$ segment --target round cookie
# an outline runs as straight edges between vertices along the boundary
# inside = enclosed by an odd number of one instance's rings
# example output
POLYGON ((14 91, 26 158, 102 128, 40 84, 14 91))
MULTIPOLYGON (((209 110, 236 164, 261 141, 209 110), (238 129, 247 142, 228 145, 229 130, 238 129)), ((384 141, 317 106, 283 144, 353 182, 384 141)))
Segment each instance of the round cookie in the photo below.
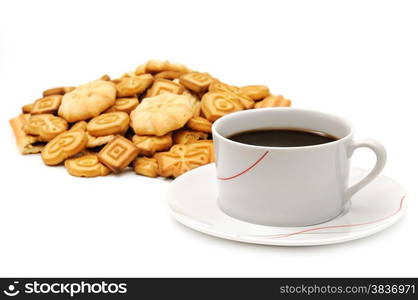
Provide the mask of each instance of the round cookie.
POLYGON ((88 154, 76 158, 70 159, 65 160, 65 166, 69 174, 78 177, 90 177, 105 176, 110 173, 110 169, 108 168, 100 162, 95 154, 88 154))
POLYGON ((103 136, 121 133, 125 133, 129 126, 129 115, 125 112, 108 112, 110 113, 105 113, 98 116, 89 121, 87 127, 87 131, 93 136, 103 136))
POLYGON ((244 109, 243 105, 239 101, 225 93, 221 92, 207 92, 202 98, 201 105, 201 109, 206 119, 212 122, 227 114, 244 109))
POLYGON ((143 99, 136 109, 131 112, 131 126, 137 135, 152 135, 161 136, 179 128, 183 127, 188 120, 191 119, 194 113, 194 101, 187 95, 178 95, 167 93, 165 93, 157 96, 143 99))
POLYGON ((61 105, 58 111, 59 115, 69 122, 74 122, 82 120, 86 120, 97 116, 102 112, 114 105, 116 97, 116 90, 115 85, 111 82, 99 79, 77 87, 77 88, 70 92, 65 94, 62 99, 61 105))
POLYGON ((57 165, 59 164, 68 158, 80 152, 85 149, 88 140, 85 131, 78 129, 80 130, 72 130, 64 132, 57 136, 48 143, 43 149, 41 155, 43 160, 45 164, 50 165, 57 165))

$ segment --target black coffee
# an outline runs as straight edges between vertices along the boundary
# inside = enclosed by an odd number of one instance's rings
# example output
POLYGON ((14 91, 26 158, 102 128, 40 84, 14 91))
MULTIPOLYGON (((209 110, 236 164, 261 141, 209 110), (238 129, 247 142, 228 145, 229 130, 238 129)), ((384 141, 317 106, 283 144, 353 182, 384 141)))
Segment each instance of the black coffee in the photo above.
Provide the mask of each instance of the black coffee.
POLYGON ((294 147, 315 145, 327 143, 337 140, 338 138, 324 132, 312 131, 301 129, 266 129, 246 131, 234 134, 228 137, 230 139, 237 142, 252 145, 275 147, 294 147))

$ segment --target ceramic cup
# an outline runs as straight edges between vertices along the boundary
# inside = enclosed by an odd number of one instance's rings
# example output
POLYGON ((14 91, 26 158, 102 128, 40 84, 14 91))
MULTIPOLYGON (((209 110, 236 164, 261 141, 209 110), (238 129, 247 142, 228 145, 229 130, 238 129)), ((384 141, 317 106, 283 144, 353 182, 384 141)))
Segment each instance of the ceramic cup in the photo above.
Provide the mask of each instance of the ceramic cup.
POLYGON ((350 197, 372 181, 383 169, 386 159, 385 149, 379 142, 370 139, 362 140, 353 140, 353 128, 349 122, 334 115, 310 110, 289 108, 264 108, 237 112, 224 116, 214 123, 212 129, 216 153, 216 165, 220 208, 231 217, 254 223, 272 226, 306 226, 325 222, 337 216, 350 206, 350 197), (249 145, 232 141, 227 137, 242 131, 273 128, 294 128, 325 132, 338 138, 338 140, 319 145, 296 147, 270 147, 249 145), (348 183, 351 159, 354 149, 365 147, 373 150, 377 158, 374 168, 359 182, 349 187, 348 183))

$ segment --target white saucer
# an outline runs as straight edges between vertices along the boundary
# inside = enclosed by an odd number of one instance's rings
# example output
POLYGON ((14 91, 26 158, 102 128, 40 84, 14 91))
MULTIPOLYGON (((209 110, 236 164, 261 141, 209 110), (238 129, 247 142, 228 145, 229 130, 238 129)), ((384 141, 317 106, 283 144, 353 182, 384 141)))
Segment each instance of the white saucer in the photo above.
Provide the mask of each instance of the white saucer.
MULTIPOLYGON (((176 179, 170 184, 168 194, 168 202, 170 210, 175 219, 184 225, 203 233, 226 239, 248 243, 283 246, 302 246, 321 245, 345 242, 365 237, 383 230, 394 224, 405 214, 405 192, 402 186, 388 177, 380 176, 353 197, 350 210, 332 220, 318 225, 303 227, 272 227, 245 222, 228 216, 218 207, 217 198, 217 188, 215 172, 215 164, 210 164, 188 172, 176 179)), ((351 171, 351 180, 355 182, 364 176, 365 171, 353 167, 351 171)))

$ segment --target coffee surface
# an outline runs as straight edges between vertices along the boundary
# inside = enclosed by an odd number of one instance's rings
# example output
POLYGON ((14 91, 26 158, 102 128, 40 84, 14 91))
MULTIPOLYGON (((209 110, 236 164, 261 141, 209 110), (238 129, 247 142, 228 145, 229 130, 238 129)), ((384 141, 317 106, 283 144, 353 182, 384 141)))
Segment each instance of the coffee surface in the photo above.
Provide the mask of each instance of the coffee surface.
POLYGON ((306 129, 284 129, 279 128, 275 129, 266 129, 246 131, 234 134, 228 137, 228 139, 241 143, 252 145, 274 147, 295 147, 317 145, 332 142, 339 139, 331 135, 323 132, 304 130, 306 129))

